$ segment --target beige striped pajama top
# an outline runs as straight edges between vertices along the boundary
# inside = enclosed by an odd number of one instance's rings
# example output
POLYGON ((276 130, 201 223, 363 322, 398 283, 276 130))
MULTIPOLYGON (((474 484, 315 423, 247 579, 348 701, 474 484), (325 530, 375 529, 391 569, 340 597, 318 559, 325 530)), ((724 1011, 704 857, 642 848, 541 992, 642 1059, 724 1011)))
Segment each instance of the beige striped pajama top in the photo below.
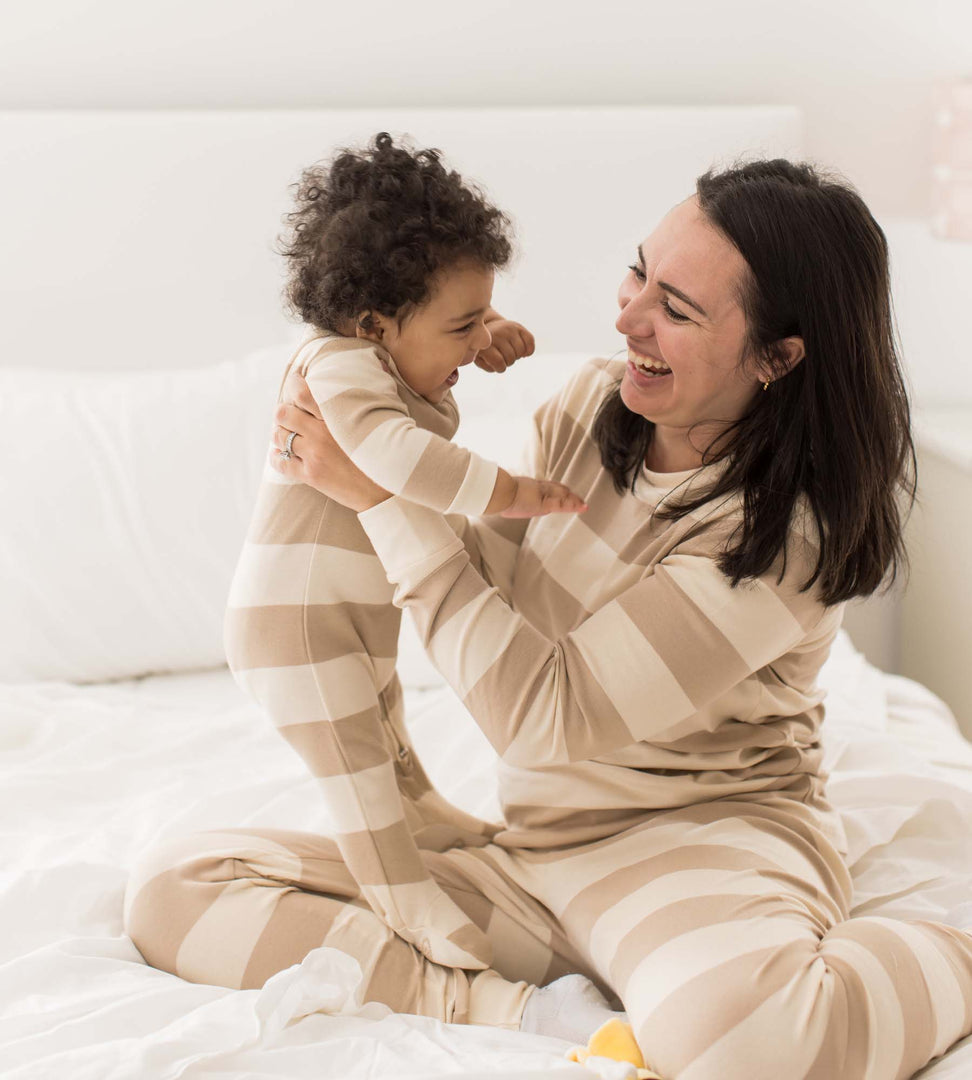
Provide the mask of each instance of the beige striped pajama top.
POLYGON ((842 620, 843 605, 824 607, 817 590, 799 591, 815 561, 814 535, 804 516, 793 523, 783 578, 778 564, 760 578, 732 588, 714 560, 742 519, 739 497, 712 501, 676 522, 653 519, 652 510, 663 500, 712 481, 722 464, 680 474, 641 473, 634 492, 617 493, 589 433, 594 414, 606 391, 623 375, 623 361, 589 361, 535 415, 534 474, 565 483, 588 502, 588 511, 512 521, 493 516, 463 525, 394 495, 358 516, 395 588, 395 604, 410 609, 435 665, 454 688, 499 755, 499 788, 506 826, 493 840, 505 846, 541 847, 582 843, 613 834, 643 819, 645 812, 735 796, 756 800, 764 792, 793 799, 794 814, 809 816, 843 854, 848 848, 839 817, 826 800, 820 736, 823 694, 815 681, 842 620))
MULTIPOLYGON (((439 964, 467 968, 487 968, 492 955, 487 939, 432 878, 419 855, 420 848, 440 850, 460 841, 483 846, 496 828, 453 807, 433 788, 411 747, 403 720, 403 698, 395 667, 401 612, 392 605, 392 588, 354 513, 311 488, 282 476, 268 464, 231 589, 224 625, 227 660, 239 684, 262 706, 316 777, 335 824, 338 846, 365 899, 393 930, 439 964)), ((458 426, 458 411, 451 393, 434 405, 407 386, 388 352, 362 340, 309 330, 286 368, 302 373, 334 438, 354 462, 386 489, 440 511, 477 515, 489 504, 499 467, 448 441, 458 426)))

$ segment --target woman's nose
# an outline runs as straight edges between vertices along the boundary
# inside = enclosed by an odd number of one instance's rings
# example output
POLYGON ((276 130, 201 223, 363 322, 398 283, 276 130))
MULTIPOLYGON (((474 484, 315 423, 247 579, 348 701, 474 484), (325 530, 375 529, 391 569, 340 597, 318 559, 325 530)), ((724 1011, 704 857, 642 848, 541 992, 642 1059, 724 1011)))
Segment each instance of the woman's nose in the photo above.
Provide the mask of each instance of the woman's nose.
POLYGON ((616 321, 616 328, 619 332, 628 336, 647 337, 653 335, 653 326, 650 305, 646 299, 640 294, 633 296, 619 295, 620 311, 616 321))

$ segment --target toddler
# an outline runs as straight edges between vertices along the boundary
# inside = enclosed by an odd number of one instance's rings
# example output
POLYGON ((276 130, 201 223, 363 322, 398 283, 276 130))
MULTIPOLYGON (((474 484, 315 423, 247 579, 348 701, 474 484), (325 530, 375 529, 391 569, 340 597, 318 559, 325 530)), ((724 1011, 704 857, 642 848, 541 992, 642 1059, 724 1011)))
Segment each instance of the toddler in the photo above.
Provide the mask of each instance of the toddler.
MULTIPOLYGON (((303 375, 334 438, 355 464, 383 489, 449 514, 522 517, 582 509, 582 502, 562 485, 511 474, 450 441, 458 426, 458 411, 451 392, 462 367, 474 362, 488 368, 490 355, 515 359, 532 351, 532 340, 523 327, 500 318, 490 306, 494 271, 507 265, 511 252, 507 218, 430 150, 410 151, 381 132, 364 151, 342 150, 328 165, 309 168, 302 176, 285 251, 289 264, 288 301, 309 328, 285 370, 303 375)), ((260 703, 318 780, 336 829, 336 843, 363 899, 394 931, 438 964, 469 969, 489 968, 492 953, 486 936, 431 879, 419 851, 487 844, 498 829, 456 808, 435 791, 409 743, 396 664, 401 612, 392 603, 393 589, 354 512, 278 472, 268 462, 231 590, 225 623, 226 656, 239 684, 260 703)))

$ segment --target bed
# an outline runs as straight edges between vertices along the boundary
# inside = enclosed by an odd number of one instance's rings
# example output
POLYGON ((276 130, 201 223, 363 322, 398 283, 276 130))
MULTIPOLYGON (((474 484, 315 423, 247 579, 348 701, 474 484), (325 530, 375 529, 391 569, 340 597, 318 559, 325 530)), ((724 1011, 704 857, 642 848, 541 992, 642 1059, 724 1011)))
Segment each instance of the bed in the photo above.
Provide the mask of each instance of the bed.
MULTIPOLYGON (((329 821, 302 763, 236 686, 222 659, 221 612, 258 481, 279 374, 298 330, 279 315, 280 278, 271 243, 296 170, 338 144, 383 128, 441 146, 515 215, 523 253, 513 273, 497 290, 496 306, 534 328, 539 352, 499 377, 468 369, 456 391, 463 417, 458 439, 505 465, 515 466, 532 411, 592 352, 615 352, 613 290, 635 242, 710 162, 749 152, 799 154, 802 128, 795 109, 644 109, 0 114, 9 165, 0 178, 4 255, 0 263, 0 506, 0 799, 3 805, 0 905, 0 1075, 11 1080, 57 1077, 163 1080, 195 1078, 590 1077, 559 1040, 391 1014, 383 1005, 361 1005, 355 964, 322 949, 253 992, 191 984, 148 967, 122 930, 122 899, 129 865, 146 846, 171 833, 230 825, 328 830, 329 821)), ((823 672, 828 695, 824 738, 830 795, 846 830, 857 912, 938 920, 972 898, 972 749, 944 704, 920 684, 874 669, 842 632, 823 672)), ((411 733, 426 768, 448 798, 479 816, 498 818, 491 748, 425 655, 407 617, 403 622, 400 665, 411 733)), ((937 1080, 972 1075, 972 1037, 920 1073, 937 1080)))

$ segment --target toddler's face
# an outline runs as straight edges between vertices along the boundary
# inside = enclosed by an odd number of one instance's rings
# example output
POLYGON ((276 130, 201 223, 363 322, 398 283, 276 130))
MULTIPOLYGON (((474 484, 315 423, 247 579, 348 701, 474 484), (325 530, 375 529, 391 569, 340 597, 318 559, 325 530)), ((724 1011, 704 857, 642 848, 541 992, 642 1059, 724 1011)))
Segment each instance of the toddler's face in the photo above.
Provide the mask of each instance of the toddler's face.
POLYGON ((471 363, 479 352, 491 344, 491 336, 483 321, 490 306, 494 276, 493 271, 474 264, 464 263, 447 269, 441 274, 428 302, 413 312, 400 328, 394 319, 381 318, 381 345, 390 352, 401 375, 413 390, 431 402, 438 404, 458 380, 460 367, 471 363))

